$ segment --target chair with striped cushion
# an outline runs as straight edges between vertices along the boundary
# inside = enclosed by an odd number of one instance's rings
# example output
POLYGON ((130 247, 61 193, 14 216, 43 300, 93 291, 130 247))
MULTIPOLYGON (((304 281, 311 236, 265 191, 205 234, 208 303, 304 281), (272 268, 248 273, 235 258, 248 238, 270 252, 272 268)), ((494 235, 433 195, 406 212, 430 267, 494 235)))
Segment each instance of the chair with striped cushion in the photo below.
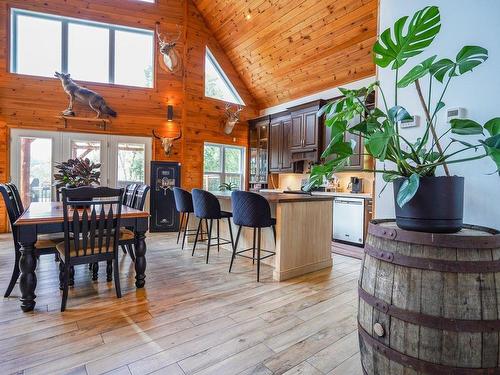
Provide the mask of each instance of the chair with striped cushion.
POLYGON ((59 266, 63 292, 61 307, 61 312, 66 309, 68 293, 70 267, 81 264, 94 263, 101 261, 112 262, 114 273, 115 286, 117 297, 121 298, 118 257, 118 245, 120 234, 120 221, 124 190, 104 187, 82 187, 71 189, 62 189, 64 224, 64 240, 55 246, 60 256, 60 262, 59 266))

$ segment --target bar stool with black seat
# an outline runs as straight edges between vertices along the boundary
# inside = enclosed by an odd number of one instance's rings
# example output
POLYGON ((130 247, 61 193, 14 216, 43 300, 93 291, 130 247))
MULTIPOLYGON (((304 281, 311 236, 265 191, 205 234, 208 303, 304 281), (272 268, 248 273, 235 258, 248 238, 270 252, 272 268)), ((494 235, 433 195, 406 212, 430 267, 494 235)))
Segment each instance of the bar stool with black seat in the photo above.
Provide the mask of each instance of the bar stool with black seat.
POLYGON ((229 244, 229 242, 233 248, 234 244, 231 223, 232 214, 230 212, 222 211, 218 199, 210 192, 200 189, 192 189, 192 195, 195 215, 199 220, 199 222, 193 247, 192 254, 193 256, 195 251, 202 225, 202 221, 204 220, 208 229, 206 263, 208 263, 211 244, 212 240, 216 238, 218 251, 220 250, 220 245, 229 244), (224 219, 227 218, 230 236, 230 240, 224 239, 221 243, 220 232, 220 219, 224 219), (216 220, 217 228, 217 237, 212 238, 213 221, 216 220))
MULTIPOLYGON (((177 245, 180 239, 181 233, 183 234, 182 243, 182 249, 184 249, 185 241, 187 236, 195 234, 198 231, 195 229, 189 229, 188 225, 189 223, 190 214, 194 212, 193 200, 192 195, 189 191, 176 187, 173 188, 176 209, 181 215, 177 239, 177 245)), ((201 230, 201 236, 203 240, 203 227, 201 230)))
MULTIPOLYGON (((5 184, 0 184, 0 192, 3 198, 11 226, 14 245, 14 254, 15 256, 13 269, 10 281, 4 295, 5 298, 9 297, 20 275, 19 262, 21 256, 18 233, 18 227, 14 226, 14 224, 17 220, 25 211, 16 186, 10 183, 5 184)), ((55 234, 53 235, 39 235, 35 247, 35 253, 37 256, 56 253, 56 244, 62 240, 62 234, 55 234)))
POLYGON ((116 293, 118 298, 121 298, 118 257, 118 247, 120 232, 121 209, 124 189, 114 189, 106 187, 82 187, 71 189, 62 189, 63 212, 64 222, 64 241, 57 244, 56 248, 60 256, 60 262, 59 267, 63 293, 61 305, 61 311, 65 311, 68 294, 69 277, 70 267, 81 264, 94 263, 101 261, 111 261, 113 265, 116 293))
MULTIPOLYGON (((149 185, 143 184, 132 184, 135 185, 132 198, 129 200, 124 198, 125 205, 132 208, 139 210, 144 210, 145 203, 147 196, 147 194, 150 189, 149 185)), ((135 241, 135 234, 132 228, 120 228, 120 235, 119 244, 125 254, 128 252, 133 262, 135 262, 135 255, 134 251, 135 241)), ((108 266, 109 269, 109 263, 108 266)))
POLYGON ((257 282, 260 282, 260 264, 262 260, 275 255, 273 251, 261 249, 261 228, 272 227, 275 243, 276 241, 276 232, 275 227, 276 223, 276 219, 272 218, 269 203, 265 198, 258 194, 250 192, 240 191, 234 191, 231 195, 233 218, 233 223, 238 226, 238 230, 229 269, 231 271, 235 257, 238 255, 252 260, 253 264, 257 260, 257 282), (237 249, 242 227, 246 227, 253 228, 253 247, 238 251, 237 249), (252 257, 242 254, 248 251, 252 251, 252 257), (261 257, 261 252, 268 253, 263 257, 261 257), (254 257, 257 251, 257 258, 254 257))

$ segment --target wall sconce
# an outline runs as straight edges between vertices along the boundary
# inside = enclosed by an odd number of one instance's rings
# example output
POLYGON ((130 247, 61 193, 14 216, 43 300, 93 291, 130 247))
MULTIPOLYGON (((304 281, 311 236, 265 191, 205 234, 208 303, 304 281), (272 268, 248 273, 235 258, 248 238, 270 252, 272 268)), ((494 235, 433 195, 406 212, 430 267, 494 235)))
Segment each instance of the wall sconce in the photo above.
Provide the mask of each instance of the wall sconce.
POLYGON ((173 105, 168 105, 167 108, 167 121, 171 122, 172 121, 173 121, 174 114, 173 111, 173 105))

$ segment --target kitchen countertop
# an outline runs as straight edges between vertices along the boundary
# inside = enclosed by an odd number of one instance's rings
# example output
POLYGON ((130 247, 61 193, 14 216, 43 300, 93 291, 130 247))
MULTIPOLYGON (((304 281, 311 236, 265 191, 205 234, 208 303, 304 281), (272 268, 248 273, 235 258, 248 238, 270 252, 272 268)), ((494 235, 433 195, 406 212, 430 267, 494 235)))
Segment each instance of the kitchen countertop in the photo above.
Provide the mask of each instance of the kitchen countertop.
MULTIPOLYGON (((293 194, 274 192, 259 192, 260 195, 267 199, 268 203, 288 203, 297 202, 320 201, 328 201, 333 199, 333 195, 317 195, 297 194, 293 194)), ((231 199, 231 192, 215 192, 214 194, 217 198, 222 199, 231 199)))
POLYGON ((368 193, 360 193, 340 192, 312 192, 313 196, 315 195, 318 196, 326 196, 355 198, 372 199, 372 194, 368 193))
MULTIPOLYGON (((373 197, 371 193, 361 193, 339 192, 329 192, 317 191, 313 191, 312 194, 314 196, 323 196, 342 197, 359 198, 368 199, 372 199, 373 197)), ((283 190, 279 189, 263 189, 258 193, 263 194, 279 194, 283 193, 283 190)))

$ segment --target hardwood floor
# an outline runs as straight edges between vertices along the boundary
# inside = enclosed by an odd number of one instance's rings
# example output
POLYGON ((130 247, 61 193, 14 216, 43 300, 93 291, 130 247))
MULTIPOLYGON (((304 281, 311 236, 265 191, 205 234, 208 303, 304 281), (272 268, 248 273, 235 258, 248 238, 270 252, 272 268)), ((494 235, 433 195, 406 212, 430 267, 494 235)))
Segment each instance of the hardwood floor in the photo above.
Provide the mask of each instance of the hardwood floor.
MULTIPOLYGON (((171 375, 200 374, 306 374, 361 375, 356 328, 357 291, 356 287, 360 260, 334 255, 334 269, 320 271, 279 283, 273 281, 271 268, 264 265, 261 270, 261 283, 255 282, 255 270, 249 260, 237 258, 231 274, 227 273, 230 257, 227 251, 211 251, 209 265, 205 264, 205 252, 200 248, 192 258, 188 248, 181 252, 173 234, 153 234, 148 240, 146 289, 135 290, 133 265, 128 257, 121 256, 123 298, 116 299, 113 283, 105 282, 105 266, 101 266, 98 282, 93 283, 87 266, 76 267, 75 287, 70 290, 66 312, 60 313, 60 296, 57 264, 52 255, 42 256, 38 268, 37 304, 34 313, 21 313, 19 306, 19 287, 15 287, 11 297, 0 302, 0 374, 110 374, 119 375, 166 374, 171 375)), ((0 288, 6 288, 10 277, 13 258, 11 236, 0 235, 0 288)))

